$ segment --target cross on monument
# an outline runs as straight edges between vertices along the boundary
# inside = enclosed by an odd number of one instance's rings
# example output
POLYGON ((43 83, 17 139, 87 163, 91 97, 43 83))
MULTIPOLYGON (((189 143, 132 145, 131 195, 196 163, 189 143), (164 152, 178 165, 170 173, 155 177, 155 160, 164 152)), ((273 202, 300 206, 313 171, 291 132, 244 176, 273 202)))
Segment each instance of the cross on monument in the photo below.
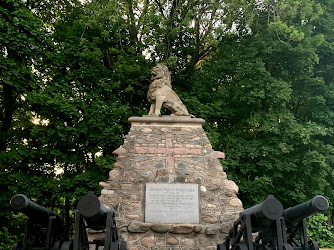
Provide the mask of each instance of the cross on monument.
POLYGON ((181 155, 198 156, 203 155, 202 149, 198 148, 174 147, 172 139, 173 135, 171 134, 166 134, 166 146, 164 147, 151 147, 146 146, 140 147, 136 146, 135 149, 135 153, 140 154, 167 154, 167 167, 169 168, 173 168, 174 166, 174 156, 177 155, 181 155))

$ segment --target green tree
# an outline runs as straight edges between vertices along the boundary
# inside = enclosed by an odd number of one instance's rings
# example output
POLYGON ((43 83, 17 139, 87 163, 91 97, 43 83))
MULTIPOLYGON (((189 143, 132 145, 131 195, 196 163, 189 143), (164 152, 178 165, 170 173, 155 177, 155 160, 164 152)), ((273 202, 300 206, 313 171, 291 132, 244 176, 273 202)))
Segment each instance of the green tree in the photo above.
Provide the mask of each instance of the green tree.
POLYGON ((331 108, 324 107, 326 102, 332 103, 331 95, 323 79, 315 74, 315 65, 319 64, 318 48, 324 41, 324 34, 314 32, 313 24, 322 14, 322 7, 314 1, 291 1, 265 2, 253 6, 254 10, 253 22, 235 26, 228 35, 221 36, 219 46, 216 52, 192 78, 193 86, 191 104, 201 107, 199 115, 208 121, 208 127, 216 147, 226 152, 227 156, 224 166, 228 174, 240 186, 240 197, 246 207, 261 201, 269 194, 274 194, 287 207, 309 199, 316 194, 323 194, 329 198, 333 198, 331 184, 333 157, 333 146, 328 139, 331 134, 331 128, 318 114, 331 108))
POLYGON ((324 248, 333 248, 334 246, 334 233, 333 235, 334 227, 329 225, 328 224, 328 217, 323 214, 318 214, 308 218, 307 230, 308 228, 308 235, 311 240, 316 240, 319 245, 319 247, 324 248))
MULTIPOLYGON (((127 118, 149 112, 146 94, 150 76, 150 68, 155 61, 166 61, 173 74, 173 85, 191 113, 206 120, 206 129, 215 149, 224 151, 228 158, 223 164, 230 178, 234 179, 240 187, 240 197, 246 207, 262 201, 268 194, 274 194, 286 207, 309 199, 315 194, 323 194, 333 202, 333 96, 333 36, 329 31, 333 28, 332 15, 333 5, 331 1, 299 0, 265 1, 202 1, 128 0, 92 1, 82 4, 75 0, 21 1, 6 0, 0 6, 0 43, 1 49, 0 86, 0 161, 1 209, 0 218, 9 231, 18 231, 19 220, 7 220, 14 215, 8 210, 8 199, 17 192, 25 193, 35 201, 64 215, 68 231, 72 225, 71 212, 79 198, 88 191, 99 192, 98 182, 106 179, 114 161, 112 152, 120 145, 129 128, 127 118)), ((0 236, 7 236, 7 229, 3 229, 0 236)))
MULTIPOLYGON (((12 184, 9 180, 8 176, 12 171, 11 165, 19 164, 23 160, 19 156, 19 145, 22 145, 22 141, 25 137, 26 133, 26 129, 30 122, 30 116, 25 115, 29 107, 25 101, 25 95, 34 91, 37 89, 36 80, 36 75, 33 70, 39 62, 45 51, 45 35, 42 22, 37 18, 26 8, 21 3, 16 1, 6 0, 0 4, 0 29, 1 33, 0 40, 1 47, 0 66, 0 141, 0 163, 1 169, 0 176, 1 180, 0 189, 4 191, 12 184)), ((5 211, 10 197, 5 191, 1 196, 1 211, 5 211)), ((10 222, 4 218, 4 214, 0 213, 0 220, 10 222)), ((7 226, 5 222, 3 225, 7 226)))

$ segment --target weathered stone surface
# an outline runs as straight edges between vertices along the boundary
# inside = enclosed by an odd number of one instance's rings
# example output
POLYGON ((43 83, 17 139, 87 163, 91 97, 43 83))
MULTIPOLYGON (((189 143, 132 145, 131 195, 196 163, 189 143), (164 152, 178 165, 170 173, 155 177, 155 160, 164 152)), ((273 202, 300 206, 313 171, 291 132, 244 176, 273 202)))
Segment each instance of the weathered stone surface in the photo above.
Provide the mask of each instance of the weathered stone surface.
POLYGON ((150 228, 150 224, 137 222, 138 221, 133 221, 129 224, 128 229, 128 231, 134 233, 142 233, 147 232, 150 228))
POLYGON ((121 147, 112 152, 112 154, 117 156, 120 155, 125 155, 127 151, 125 148, 121 147))
POLYGON ((220 187, 220 185, 216 184, 208 184, 210 185, 206 186, 206 189, 209 191, 214 191, 219 189, 220 187))
POLYGON ((120 168, 121 168, 121 164, 119 162, 115 162, 114 164, 114 168, 117 168, 115 169, 120 168))
POLYGON ((163 162, 159 162, 154 165, 156 169, 157 168, 163 168, 164 167, 164 163, 163 162))
POLYGON ((101 202, 102 202, 107 205, 109 205, 113 208, 114 208, 115 210, 118 205, 122 200, 122 198, 120 197, 115 197, 115 195, 111 196, 107 196, 103 195, 101 197, 101 202))
POLYGON ((209 250, 215 250, 218 248, 215 246, 208 246, 204 249, 209 250))
POLYGON ((132 190, 133 184, 127 183, 121 185, 121 189, 130 190, 132 190))
POLYGON ((158 177, 167 176, 168 174, 168 170, 166 169, 160 169, 156 171, 156 177, 158 177))
POLYGON ((225 193, 226 196, 229 197, 234 197, 236 193, 234 190, 227 190, 225 193))
POLYGON ((129 235, 126 240, 128 242, 135 241, 139 238, 135 235, 129 235))
POLYGON ((114 195, 115 193, 115 191, 114 190, 102 189, 101 192, 102 195, 114 195))
POLYGON ((225 188, 227 189, 234 190, 237 194, 239 190, 239 189, 235 182, 231 180, 225 180, 224 183, 225 188))
POLYGON ((206 157, 208 157, 214 159, 225 159, 225 154, 223 152, 217 151, 212 151, 212 152, 206 155, 206 157))
POLYGON ((205 234, 208 235, 214 235, 218 233, 218 228, 214 227, 207 227, 205 230, 205 234))
MULTIPOLYGON (((109 172, 109 181, 102 182, 101 201, 117 210, 116 220, 120 236, 127 240, 129 250, 214 250, 218 242, 225 238, 233 223, 242 209, 242 205, 237 197, 238 188, 234 182, 228 180, 219 160, 224 158, 224 154, 218 151, 214 151, 202 127, 204 120, 195 118, 170 116, 143 116, 145 117, 130 118, 131 128, 129 133, 125 138, 123 146, 116 150, 116 162, 113 170, 109 172), (145 202, 147 183, 163 183, 187 185, 191 183, 198 184, 198 201, 200 214, 198 222, 193 224, 186 222, 179 224, 181 222, 157 223, 144 223, 146 216, 145 210, 146 206, 145 202)), ((167 190, 166 195, 171 194, 167 190)), ((162 213, 162 209, 157 210, 162 213)))
POLYGON ((238 216, 234 214, 225 214, 220 218, 220 222, 224 224, 225 223, 231 223, 238 219, 238 216))
MULTIPOLYGON (((121 205, 123 207, 127 207, 127 210, 129 214, 135 214, 140 215, 142 213, 141 204, 137 202, 125 202, 123 198, 123 201, 121 205)), ((119 209, 117 210, 116 208, 116 211, 119 211, 119 209)))
POLYGON ((168 237, 166 241, 166 244, 169 245, 175 245, 179 244, 179 242, 177 238, 173 237, 168 237))
POLYGON ((163 224, 152 224, 151 227, 150 227, 152 231, 159 233, 165 233, 169 231, 169 225, 163 224))
POLYGON ((134 220, 139 221, 140 220, 140 216, 138 215, 127 215, 126 217, 131 220, 134 220))
POLYGON ((166 246, 166 238, 162 236, 166 235, 164 234, 155 234, 156 240, 156 244, 155 249, 164 249, 169 250, 166 246))
POLYGON ((170 250, 170 248, 165 246, 159 245, 156 245, 156 246, 149 249, 156 250, 170 250))
POLYGON ((227 176, 225 172, 223 171, 217 171, 213 173, 214 178, 215 177, 219 177, 223 179, 223 178, 227 178, 227 176))
POLYGON ((215 204, 209 204, 209 202, 206 206, 208 207, 206 208, 212 208, 210 209, 215 208, 218 206, 215 204))
POLYGON ((145 247, 139 246, 132 246, 127 249, 129 250, 145 250, 145 247))
POLYGON ((169 250, 183 250, 182 246, 175 246, 177 247, 173 247, 169 250))
POLYGON ((187 234, 192 233, 193 229, 193 226, 191 225, 176 225, 172 227, 171 230, 172 233, 181 234, 187 234))
POLYGON ((99 186, 103 188, 107 188, 110 187, 110 183, 108 182, 99 182, 99 186))
POLYGON ((194 226, 193 228, 193 232, 196 233, 200 233, 202 231, 202 227, 200 226, 194 226))
POLYGON ((220 220, 218 218, 212 215, 206 215, 208 216, 203 216, 202 219, 204 222, 212 224, 216 223, 220 220))
POLYGON ((184 245, 186 248, 187 249, 196 249, 197 247, 197 241, 195 239, 191 239, 185 238, 186 239, 181 239, 181 243, 183 247, 184 245))
POLYGON ((224 234, 228 234, 230 229, 233 227, 233 223, 223 223, 219 230, 220 232, 224 234))
POLYGON ((149 247, 150 248, 154 246, 155 246, 155 237, 153 236, 148 236, 150 237, 145 237, 141 240, 141 244, 145 247, 149 247))
POLYGON ((145 133, 151 133, 152 131, 152 129, 148 128, 144 128, 142 131, 145 133))
POLYGON ((117 179, 120 175, 120 170, 114 169, 110 171, 109 174, 109 178, 110 180, 115 179, 117 179))
POLYGON ((198 238, 199 243, 202 247, 211 246, 212 244, 212 240, 213 242, 212 236, 202 235, 201 234, 198 238))
POLYGON ((237 207, 242 208, 243 205, 242 204, 241 200, 237 198, 234 198, 229 201, 229 205, 233 207, 237 207))

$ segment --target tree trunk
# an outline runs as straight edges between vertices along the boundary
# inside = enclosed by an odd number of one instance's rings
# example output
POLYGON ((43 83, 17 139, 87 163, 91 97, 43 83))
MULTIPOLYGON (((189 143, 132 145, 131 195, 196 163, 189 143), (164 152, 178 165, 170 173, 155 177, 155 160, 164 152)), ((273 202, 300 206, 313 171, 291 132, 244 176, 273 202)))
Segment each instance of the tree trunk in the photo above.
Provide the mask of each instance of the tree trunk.
POLYGON ((10 128, 13 116, 15 99, 13 96, 13 87, 4 82, 3 85, 3 93, 4 107, 4 111, 2 117, 1 116, 2 122, 1 120, 2 125, 0 137, 0 151, 5 151, 7 142, 6 135, 10 128))

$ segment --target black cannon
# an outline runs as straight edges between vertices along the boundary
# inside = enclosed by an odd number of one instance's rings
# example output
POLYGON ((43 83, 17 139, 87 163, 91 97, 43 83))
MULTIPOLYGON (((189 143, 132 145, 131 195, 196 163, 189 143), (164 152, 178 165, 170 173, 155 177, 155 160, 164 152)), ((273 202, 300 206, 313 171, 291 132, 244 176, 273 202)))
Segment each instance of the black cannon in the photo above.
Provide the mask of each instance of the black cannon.
POLYGON ((25 228, 25 234, 23 242, 18 242, 13 245, 13 250, 40 249, 60 250, 63 241, 67 240, 66 238, 63 221, 61 217, 56 213, 46 208, 35 203, 28 199, 24 194, 18 194, 13 196, 10 202, 12 209, 16 211, 24 214, 27 216, 27 220, 25 228))
POLYGON ((234 222, 233 227, 226 238, 224 243, 218 245, 216 249, 223 250, 248 250, 261 249, 265 245, 268 249, 272 248, 273 249, 283 250, 283 248, 280 219, 283 213, 283 206, 273 195, 269 195, 267 199, 263 203, 256 205, 241 212, 238 220, 234 222), (254 243, 253 241, 253 237, 252 233, 259 233, 254 243))
POLYGON ((284 242, 289 244, 295 250, 318 250, 319 247, 316 241, 309 241, 307 236, 306 225, 306 218, 310 216, 319 212, 324 212, 329 208, 329 204, 326 198, 320 195, 317 195, 310 200, 306 202, 300 204, 293 207, 287 208, 284 212, 281 220, 283 231, 282 230, 283 238, 284 242))
POLYGON ((327 199, 322 196, 318 195, 308 201, 287 209, 283 211, 282 204, 272 196, 268 196, 267 200, 260 204, 247 209, 240 213, 240 217, 234 224, 228 235, 225 239, 224 243, 218 245, 216 249, 223 250, 308 250, 320 250, 316 241, 308 241, 306 229, 306 218, 318 212, 325 212, 329 206, 327 199), (254 240, 252 233, 258 233, 254 240))
POLYGON ((95 249, 98 249, 99 246, 104 246, 104 250, 126 250, 126 242, 119 238, 115 218, 115 210, 106 208, 92 192, 89 192, 88 194, 81 198, 78 204, 78 210, 75 211, 75 233, 73 241, 69 241, 64 243, 61 249, 64 250, 88 250, 90 245, 95 245, 95 249), (96 239, 91 242, 88 240, 87 229, 100 230, 105 230, 105 237, 98 239, 96 239))

